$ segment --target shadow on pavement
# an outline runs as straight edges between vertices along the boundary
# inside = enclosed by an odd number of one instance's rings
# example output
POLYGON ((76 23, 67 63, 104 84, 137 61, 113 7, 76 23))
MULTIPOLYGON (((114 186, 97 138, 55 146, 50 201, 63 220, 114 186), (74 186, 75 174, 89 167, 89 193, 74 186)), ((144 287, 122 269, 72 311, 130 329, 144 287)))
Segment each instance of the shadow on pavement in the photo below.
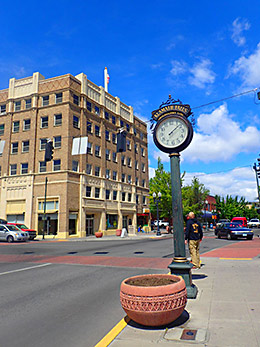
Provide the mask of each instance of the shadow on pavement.
POLYGON ((139 329, 146 330, 163 330, 166 328, 173 328, 184 324, 188 321, 190 317, 189 313, 185 310, 184 310, 180 317, 173 322, 169 324, 161 326, 154 327, 152 326, 145 326, 135 322, 132 320, 131 320, 127 323, 132 327, 139 329))
POLYGON ((195 280, 207 278, 208 276, 204 274, 192 274, 192 280, 195 280))

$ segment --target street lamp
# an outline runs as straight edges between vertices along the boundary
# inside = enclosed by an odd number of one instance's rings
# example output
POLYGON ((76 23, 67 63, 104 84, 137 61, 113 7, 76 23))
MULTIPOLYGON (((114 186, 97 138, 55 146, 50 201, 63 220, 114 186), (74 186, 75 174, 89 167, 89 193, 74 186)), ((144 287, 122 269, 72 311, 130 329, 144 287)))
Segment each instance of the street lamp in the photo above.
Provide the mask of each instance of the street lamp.
POLYGON ((204 220, 206 225, 205 226, 206 230, 207 228, 207 221, 206 216, 207 218, 206 213, 206 207, 208 206, 208 202, 209 201, 205 200, 204 209, 204 220))
POLYGON ((161 194, 162 193, 158 192, 158 196, 154 191, 153 196, 154 203, 156 203, 157 209, 157 231, 156 236, 161 236, 160 230, 159 227, 159 213, 158 204, 161 200, 161 194))

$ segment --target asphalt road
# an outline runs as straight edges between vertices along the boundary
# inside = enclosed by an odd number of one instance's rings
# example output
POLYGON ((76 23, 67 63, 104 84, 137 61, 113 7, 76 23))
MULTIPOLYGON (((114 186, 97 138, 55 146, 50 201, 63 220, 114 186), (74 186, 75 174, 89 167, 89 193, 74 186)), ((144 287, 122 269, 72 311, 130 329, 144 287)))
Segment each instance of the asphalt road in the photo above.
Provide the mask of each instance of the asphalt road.
MULTIPOLYGON (((173 258, 173 242, 171 236, 166 239, 155 240, 151 239, 144 239, 135 241, 129 240, 99 241, 86 242, 82 241, 58 242, 44 242, 38 241, 20 244, 12 244, 0 243, 1 254, 0 259, 0 299, 0 346, 9 347, 46 347, 92 347, 125 316, 120 304, 119 296, 120 284, 123 279, 130 276, 146 273, 167 273, 169 269, 135 268, 115 266, 107 266, 91 265, 42 263, 19 261, 25 255, 38 257, 42 255, 57 256, 94 256, 113 257, 140 258, 140 264, 143 257, 162 258, 173 258), (10 259, 13 255, 19 256, 14 264, 10 259), (9 260, 4 261, 4 257, 10 257, 9 260)), ((228 241, 224 239, 218 240, 209 232, 201 244, 201 253, 239 241, 228 241)))

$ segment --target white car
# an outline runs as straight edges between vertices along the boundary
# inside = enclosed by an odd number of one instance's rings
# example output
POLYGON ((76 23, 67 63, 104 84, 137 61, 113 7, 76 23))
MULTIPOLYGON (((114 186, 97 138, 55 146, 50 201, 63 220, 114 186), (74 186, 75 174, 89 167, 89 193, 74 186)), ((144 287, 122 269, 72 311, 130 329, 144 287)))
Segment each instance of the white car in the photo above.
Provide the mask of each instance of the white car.
POLYGON ((260 223, 259 219, 253 218, 255 219, 251 219, 248 223, 248 227, 251 228, 255 228, 253 227, 260 228, 260 223))
POLYGON ((15 241, 28 241, 29 237, 29 235, 27 232, 23 231, 17 227, 13 225, 1 224, 0 225, 0 240, 2 241, 6 241, 9 243, 11 243, 15 241))

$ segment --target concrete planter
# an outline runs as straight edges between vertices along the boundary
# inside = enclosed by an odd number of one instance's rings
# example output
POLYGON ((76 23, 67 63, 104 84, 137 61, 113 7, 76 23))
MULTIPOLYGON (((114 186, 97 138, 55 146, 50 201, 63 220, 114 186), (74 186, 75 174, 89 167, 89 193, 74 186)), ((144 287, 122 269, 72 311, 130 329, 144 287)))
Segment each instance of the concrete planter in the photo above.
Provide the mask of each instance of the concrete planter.
POLYGON ((96 232, 95 231, 95 235, 97 238, 101 238, 103 235, 104 234, 100 231, 96 232))
POLYGON ((121 236, 122 230, 121 229, 117 229, 116 232, 116 236, 121 236))
POLYGON ((184 280, 180 277, 172 275, 162 274, 154 274, 150 275, 144 275, 131 277, 126 279, 121 283, 120 294, 120 299, 122 307, 127 314, 129 318, 138 323, 147 326, 159 326, 168 324, 176 320, 183 312, 187 302, 187 293, 184 280))

